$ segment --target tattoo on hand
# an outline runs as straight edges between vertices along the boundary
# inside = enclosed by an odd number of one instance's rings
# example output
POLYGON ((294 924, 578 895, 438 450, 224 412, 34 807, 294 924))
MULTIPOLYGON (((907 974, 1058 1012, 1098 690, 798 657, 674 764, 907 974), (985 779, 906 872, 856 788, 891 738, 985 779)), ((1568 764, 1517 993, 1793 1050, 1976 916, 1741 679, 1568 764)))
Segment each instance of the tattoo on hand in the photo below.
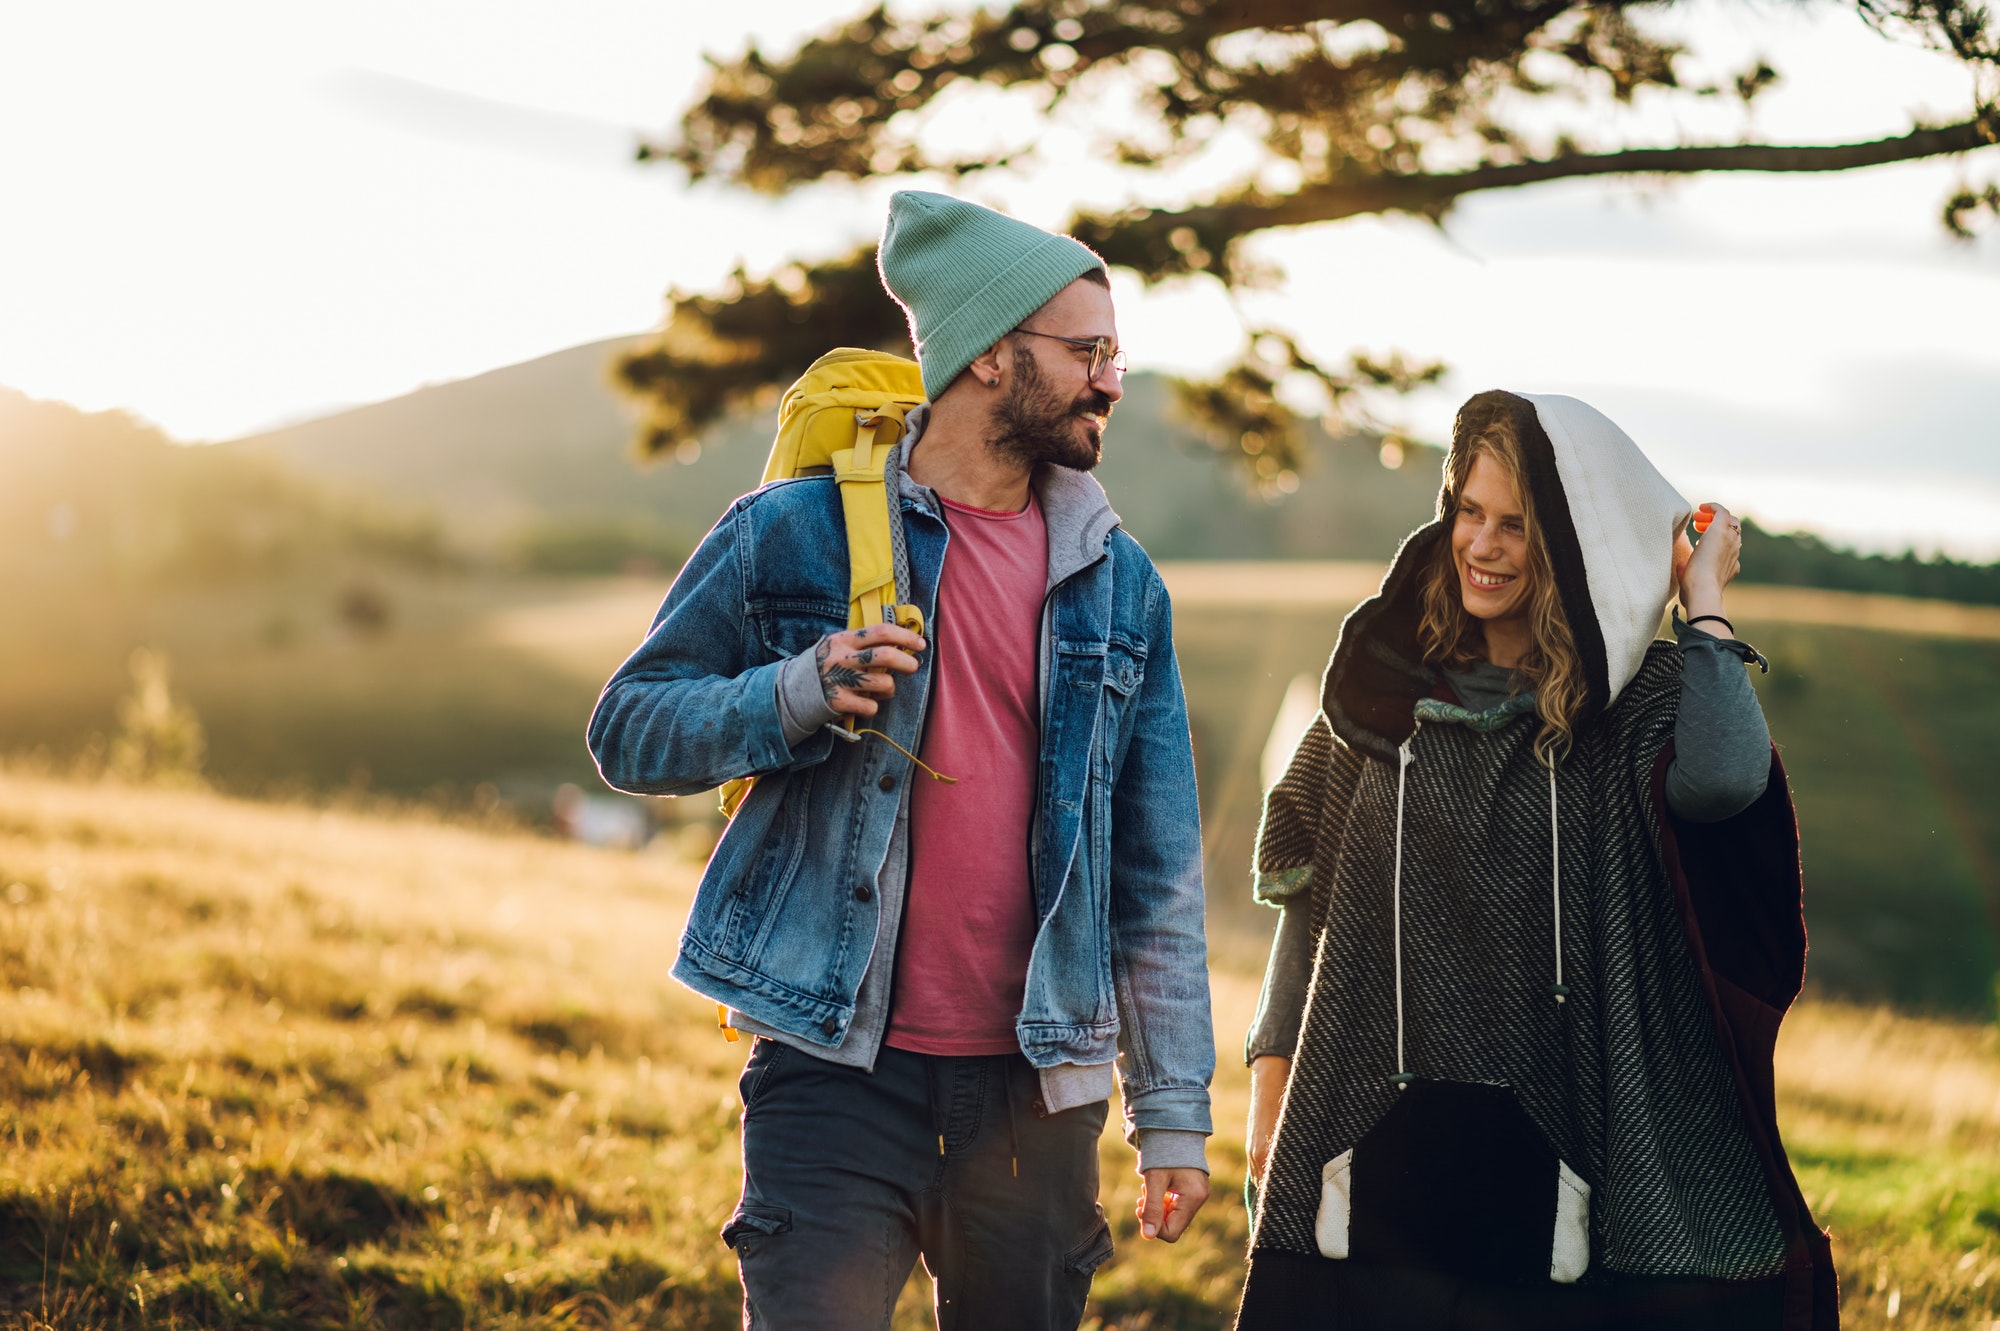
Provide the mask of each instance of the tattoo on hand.
POLYGON ((867 678, 866 674, 845 663, 837 663, 828 666, 822 671, 821 682, 823 695, 830 706, 839 689, 858 690, 867 678))
POLYGON ((855 662, 862 666, 871 666, 874 660, 877 649, 867 648, 857 653, 854 658, 855 662))
MULTIPOLYGON (((834 696, 841 689, 857 689, 868 680, 868 673, 845 662, 834 662, 834 639, 827 635, 812 652, 812 663, 820 673, 820 693, 830 708, 834 703, 834 696)), ((874 659, 874 651, 860 653, 854 660, 864 665, 874 659)))

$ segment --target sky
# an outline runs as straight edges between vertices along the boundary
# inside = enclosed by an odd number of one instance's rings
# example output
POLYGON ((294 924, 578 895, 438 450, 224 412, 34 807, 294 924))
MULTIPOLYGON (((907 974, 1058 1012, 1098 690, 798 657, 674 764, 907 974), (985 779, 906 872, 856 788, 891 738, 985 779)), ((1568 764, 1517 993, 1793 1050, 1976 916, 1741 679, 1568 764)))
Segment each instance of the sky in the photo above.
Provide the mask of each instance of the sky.
MULTIPOLYGON (((93 409, 125 408, 187 441, 221 439, 654 325, 667 289, 710 287, 731 269, 836 254, 877 234, 889 185, 818 186, 783 201, 753 198, 632 162, 635 136, 667 130, 700 78, 703 52, 732 55, 753 39, 780 50, 826 19, 830 0, 762 0, 754 6, 492 0, 72 2, 0 5, 0 384, 93 409)), ((1442 388, 1378 406, 1381 415, 1441 440, 1458 401, 1487 386, 1576 394, 1618 420, 1692 499, 1718 499, 1780 528, 1807 527, 1864 547, 2000 557, 2000 237, 1951 242, 1936 217, 1956 182, 2000 180, 2000 149, 1959 162, 1918 163, 1826 177, 1716 177, 1680 182, 1575 182, 1470 198, 1441 230, 1409 219, 1363 218, 1257 238, 1255 253, 1285 274, 1272 288, 1231 300, 1206 278, 1150 291, 1118 277, 1121 335, 1135 365, 1191 374, 1213 369, 1238 349, 1242 316, 1291 328, 1321 357, 1397 348, 1453 367, 1442 388)), ((1699 0, 1665 16, 1722 72, 1765 54, 1784 76, 1746 120, 1727 104, 1637 107, 1618 130, 1636 141, 1738 137, 1815 142, 1902 132, 1913 118, 1958 119, 1971 101, 1970 81, 1949 60, 1869 33, 1837 4, 1699 0)), ((1111 203, 1131 189, 1191 197, 1229 168, 1228 144, 1173 178, 1136 181, 1101 167, 1074 123, 1047 133, 1039 172, 972 185, 972 196, 1053 225, 1077 202, 1111 203)), ((939 117, 938 136, 1019 131, 1018 109, 998 98, 939 117)))

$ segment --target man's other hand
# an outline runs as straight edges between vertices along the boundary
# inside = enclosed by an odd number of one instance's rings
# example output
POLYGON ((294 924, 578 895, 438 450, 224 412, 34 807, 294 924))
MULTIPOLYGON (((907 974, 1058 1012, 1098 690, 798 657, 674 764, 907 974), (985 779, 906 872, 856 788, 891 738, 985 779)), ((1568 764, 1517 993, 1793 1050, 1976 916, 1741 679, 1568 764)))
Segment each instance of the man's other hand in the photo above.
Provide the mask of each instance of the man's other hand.
POLYGON ((1186 1231, 1194 1216, 1210 1195, 1209 1176, 1202 1170, 1191 1168, 1156 1168, 1143 1171, 1143 1189, 1136 1209, 1143 1237, 1175 1242, 1186 1231))
POLYGON ((824 637, 814 650, 816 670, 827 707, 840 714, 866 718, 876 716, 880 703, 895 694, 894 675, 915 673, 919 664, 913 654, 927 649, 927 642, 920 635, 899 626, 883 624, 842 631, 824 637))

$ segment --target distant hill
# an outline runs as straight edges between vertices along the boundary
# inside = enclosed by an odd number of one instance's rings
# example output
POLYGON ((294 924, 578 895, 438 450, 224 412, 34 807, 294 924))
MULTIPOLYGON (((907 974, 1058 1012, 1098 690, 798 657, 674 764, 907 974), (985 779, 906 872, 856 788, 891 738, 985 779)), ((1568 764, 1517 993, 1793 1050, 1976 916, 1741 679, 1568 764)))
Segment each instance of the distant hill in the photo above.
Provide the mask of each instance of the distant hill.
POLYGON ((638 467, 629 449, 634 417, 607 377, 610 362, 631 340, 609 339, 253 436, 224 447, 275 456, 305 471, 341 479, 433 506, 459 534, 514 530, 539 521, 580 517, 634 520, 711 520, 723 505, 756 477, 754 465, 719 458, 705 466, 638 467))
MULTIPOLYGON (((757 484, 774 421, 768 413, 730 423, 706 438, 696 461, 639 466, 631 451, 634 415, 610 384, 609 363, 631 340, 611 339, 240 440, 226 447, 272 455, 303 469, 435 506, 455 531, 481 536, 540 527, 573 532, 583 523, 672 532, 691 545, 736 496, 757 484)), ((1256 496, 1189 427, 1173 418, 1167 382, 1143 373, 1128 380, 1126 400, 1117 408, 1099 476, 1129 528, 1160 558, 1379 557, 1431 510, 1437 484, 1436 453, 1419 453, 1399 471, 1382 467, 1373 440, 1329 440, 1317 430, 1312 463, 1297 494, 1275 506, 1256 496)))
MULTIPOLYGON (((734 498, 756 484, 774 424, 769 412, 740 418, 711 433, 691 461, 640 465, 631 451, 635 412, 612 386, 609 363, 635 339, 605 340, 240 440, 224 448, 277 458, 302 471, 434 508, 458 541, 499 551, 526 567, 559 573, 612 571, 639 561, 672 568, 734 498)), ((1129 530, 1160 559, 1383 558, 1432 511, 1439 479, 1437 450, 1416 448, 1396 470, 1382 466, 1377 441, 1364 437, 1330 438, 1315 426, 1299 491, 1276 504, 1265 501, 1173 411, 1171 385, 1156 375, 1130 377, 1097 473, 1129 530)), ((2000 567, 1856 555, 1806 535, 1776 535, 1752 529, 1750 580, 2000 604, 2000 567)))
POLYGON ((267 458, 207 447, 182 445, 120 411, 88 413, 65 403, 36 400, 0 387, 0 575, 17 594, 31 585, 115 582, 134 586, 166 580, 263 577, 310 565, 358 561, 433 568, 447 561, 441 533, 426 512, 303 476, 267 458))

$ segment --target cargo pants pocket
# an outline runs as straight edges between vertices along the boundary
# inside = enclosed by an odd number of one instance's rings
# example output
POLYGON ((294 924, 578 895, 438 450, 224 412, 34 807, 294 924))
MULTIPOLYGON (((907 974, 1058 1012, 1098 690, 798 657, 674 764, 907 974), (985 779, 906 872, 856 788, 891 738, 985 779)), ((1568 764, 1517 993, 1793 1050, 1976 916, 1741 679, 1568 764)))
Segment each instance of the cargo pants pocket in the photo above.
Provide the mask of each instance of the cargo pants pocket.
POLYGON ((721 1231, 722 1241, 731 1248, 742 1252, 747 1241, 789 1233, 792 1226, 791 1212, 788 1208, 759 1204, 741 1204, 736 1213, 721 1231))
POLYGON ((1064 1270, 1071 1274, 1090 1277, 1114 1255, 1115 1249, 1112 1233, 1100 1206, 1097 1226, 1089 1237, 1065 1254, 1063 1262, 1064 1270))

